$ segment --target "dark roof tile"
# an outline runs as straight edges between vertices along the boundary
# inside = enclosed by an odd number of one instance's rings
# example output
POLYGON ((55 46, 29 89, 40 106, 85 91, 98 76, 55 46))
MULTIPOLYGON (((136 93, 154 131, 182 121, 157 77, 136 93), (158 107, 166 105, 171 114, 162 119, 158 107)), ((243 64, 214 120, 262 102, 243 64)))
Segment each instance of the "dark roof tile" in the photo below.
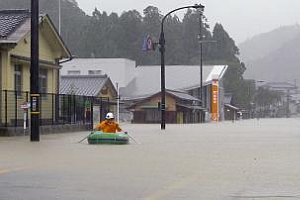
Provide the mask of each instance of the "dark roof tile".
POLYGON ((1 38, 3 39, 7 38, 10 34, 28 18, 30 17, 30 11, 28 10, 0 10, 0 40, 1 38))
POLYGON ((108 77, 104 75, 100 75, 96 76, 88 75, 84 76, 83 75, 79 76, 62 76, 60 82, 60 94, 72 94, 77 95, 92 96, 96 96, 98 95, 108 79, 108 77))
POLYGON ((194 98, 196 97, 190 95, 186 92, 180 91, 171 90, 167 90, 166 92, 171 94, 175 96, 180 99, 192 101, 201 101, 197 98, 194 98))

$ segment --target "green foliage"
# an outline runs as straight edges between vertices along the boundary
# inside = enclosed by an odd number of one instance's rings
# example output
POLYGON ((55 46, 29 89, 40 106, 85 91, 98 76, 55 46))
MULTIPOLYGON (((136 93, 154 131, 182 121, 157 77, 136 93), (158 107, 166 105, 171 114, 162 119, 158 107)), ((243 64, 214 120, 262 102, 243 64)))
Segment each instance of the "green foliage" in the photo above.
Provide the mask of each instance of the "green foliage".
POLYGON ((276 91, 272 91, 266 88, 260 87, 259 87, 256 92, 255 98, 254 99, 257 106, 264 106, 271 105, 275 103, 280 101, 281 99, 282 94, 280 92, 276 91))
POLYGON ((240 81, 240 85, 235 87, 236 89, 236 90, 233 94, 233 104, 245 109, 249 109, 250 110, 254 102, 255 90, 255 81, 253 80, 242 80, 244 81, 240 81))
MULTIPOLYGON (((149 6, 143 10, 143 17, 137 10, 132 10, 124 12, 119 16, 115 13, 108 14, 97 9, 95 9, 91 16, 86 15, 76 4, 66 0, 62 0, 62 37, 73 54, 78 57, 119 57, 128 58, 136 61, 138 65, 151 65, 160 63, 160 55, 158 51, 144 52, 142 50, 143 41, 145 36, 149 35, 153 38, 154 42, 158 42, 161 26, 162 15, 157 7, 149 6)), ((250 101, 245 92, 248 86, 243 78, 243 74, 246 69, 245 65, 237 58, 239 51, 234 41, 224 29, 221 24, 216 24, 211 34, 205 21, 205 16, 202 16, 203 25, 201 30, 203 40, 202 49, 203 61, 207 64, 224 64, 229 66, 224 78, 224 83, 225 91, 232 93, 236 104, 244 106, 248 105, 250 101)), ((166 44, 166 64, 194 64, 198 65, 200 62, 200 50, 199 35, 200 29, 199 12, 193 9, 188 9, 185 14, 182 21, 175 15, 171 15, 167 17, 164 25, 166 44)), ((58 25, 58 1, 40 0, 40 7, 42 12, 49 14, 55 25, 58 25)), ((30 8, 30 0, 1 0, 0 5, 2 9, 11 8, 30 8)))
MULTIPOLYGON (((61 18, 62 34, 61 32, 62 37, 73 54, 77 56, 83 56, 86 50, 82 48, 84 43, 84 38, 86 38, 86 25, 91 18, 85 14, 77 5, 66 0, 61 0, 61 18)), ((58 27, 59 5, 59 0, 39 0, 39 7, 41 13, 45 13, 49 15, 53 23, 58 27)), ((0 0, 0 9, 31 9, 31 0, 0 0)))
POLYGON ((213 33, 213 40, 217 41, 216 42, 216 47, 212 52, 215 56, 217 58, 221 60, 236 61, 237 59, 237 57, 235 56, 239 55, 239 51, 237 46, 236 46, 234 41, 228 34, 224 29, 222 25, 217 23, 214 28, 213 33))
POLYGON ((249 108, 253 97, 254 92, 250 92, 250 88, 253 88, 253 83, 245 81, 243 78, 243 75, 246 69, 245 64, 238 59, 237 55, 239 54, 239 50, 234 41, 224 29, 221 24, 216 24, 214 28, 213 33, 212 39, 216 42, 214 47, 210 51, 214 58, 212 58, 214 64, 225 64, 229 66, 224 76, 224 82, 223 82, 226 93, 231 93, 233 96, 233 103, 237 106, 244 108, 249 108))

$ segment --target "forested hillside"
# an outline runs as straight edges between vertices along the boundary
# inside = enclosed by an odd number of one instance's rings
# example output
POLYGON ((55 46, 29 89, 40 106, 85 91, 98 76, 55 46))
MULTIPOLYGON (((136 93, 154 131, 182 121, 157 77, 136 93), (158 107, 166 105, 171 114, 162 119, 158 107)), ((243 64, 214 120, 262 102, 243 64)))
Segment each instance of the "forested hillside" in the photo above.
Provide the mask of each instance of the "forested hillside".
MULTIPOLYGON (((86 31, 88 23, 90 17, 85 14, 77 5, 68 1, 62 1, 62 36, 67 45, 73 54, 80 56, 84 54, 84 51, 82 47, 82 42, 83 43, 82 39, 86 37, 86 31)), ((50 0, 39 0, 40 4, 40 12, 48 14, 51 18, 54 24, 58 27, 58 15, 59 11, 58 9, 59 5, 58 1, 50 0)), ((30 9, 30 4, 31 0, 0 0, 0 9, 30 9)))
POLYGON ((299 36, 290 41, 287 42, 278 49, 275 50, 263 58, 259 59, 249 62, 249 72, 247 72, 247 76, 262 80, 288 82, 293 84, 300 82, 300 70, 299 66, 300 58, 300 48, 299 50, 300 42, 300 33, 299 36))
POLYGON ((255 36, 252 38, 245 41, 240 44, 239 45, 241 55, 240 55, 244 62, 253 61, 260 59, 275 51, 279 49, 286 43, 294 39, 299 35, 300 35, 300 26, 298 25, 293 25, 289 26, 283 26, 269 32, 260 34, 255 36))
MULTIPOLYGON (((159 38, 161 20, 163 16, 157 7, 149 6, 144 9, 142 14, 135 10, 124 11, 120 16, 115 13, 108 13, 96 9, 91 16, 86 15, 78 6, 75 0, 62 0, 62 10, 61 33, 62 37, 73 54, 78 57, 119 57, 128 58, 136 61, 138 65, 151 65, 160 63, 160 55, 158 50, 149 52, 142 51, 142 46, 145 36, 150 35, 157 42, 159 38)), ((203 61, 207 64, 225 64, 229 65, 229 69, 225 75, 225 89, 234 95, 237 104, 244 106, 248 106, 250 100, 249 96, 240 94, 250 86, 243 79, 243 74, 246 69, 243 63, 241 63, 238 57, 239 51, 234 41, 227 33, 221 24, 216 24, 213 28, 212 33, 209 29, 205 22, 202 31, 204 40, 215 42, 204 42, 203 47, 203 61)), ((198 65, 200 63, 198 35, 199 37, 199 13, 194 10, 187 10, 182 20, 175 15, 169 16, 166 20, 164 25, 166 44, 166 64, 194 64, 198 65)), ((54 24, 58 25, 58 1, 40 0, 40 11, 49 14, 54 24)), ((1 9, 30 8, 30 0, 1 0, 0 5, 1 9)))
POLYGON ((300 71, 299 67, 300 57, 300 52, 299 48, 300 42, 300 26, 296 24, 297 25, 284 26, 269 32, 257 35, 250 39, 240 44, 241 53, 241 57, 248 67, 245 73, 246 77, 269 81, 283 81, 292 83, 300 81, 300 71))

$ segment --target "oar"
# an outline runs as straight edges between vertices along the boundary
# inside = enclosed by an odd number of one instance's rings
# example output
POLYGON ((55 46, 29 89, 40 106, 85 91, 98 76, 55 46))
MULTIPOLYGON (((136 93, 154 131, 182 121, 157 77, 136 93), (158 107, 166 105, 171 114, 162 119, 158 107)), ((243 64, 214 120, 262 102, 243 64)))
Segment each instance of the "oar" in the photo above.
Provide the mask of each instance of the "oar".
POLYGON ((87 136, 83 138, 83 139, 78 142, 79 143, 80 143, 86 139, 92 134, 93 134, 93 132, 91 133, 87 136))
POLYGON ((128 134, 128 132, 124 132, 125 134, 129 136, 129 138, 130 138, 137 144, 139 144, 133 137, 128 134))

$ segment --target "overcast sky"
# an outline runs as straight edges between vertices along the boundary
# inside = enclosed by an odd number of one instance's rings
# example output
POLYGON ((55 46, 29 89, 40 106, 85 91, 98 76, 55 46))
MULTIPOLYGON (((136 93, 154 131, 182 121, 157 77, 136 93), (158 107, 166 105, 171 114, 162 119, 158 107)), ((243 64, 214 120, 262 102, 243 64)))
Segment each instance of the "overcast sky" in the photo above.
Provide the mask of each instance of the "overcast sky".
MULTIPOLYGON (((300 0, 202 0, 201 2, 186 0, 106 0, 77 0, 79 7, 83 9, 86 13, 90 15, 96 6, 101 11, 105 11, 108 13, 115 12, 120 14, 124 11, 132 10, 134 9, 138 11, 142 14, 143 13, 143 9, 150 5, 157 7, 163 15, 172 10, 182 6, 193 5, 196 3, 202 3, 205 7, 205 14, 209 21, 210 26, 213 27, 216 22, 221 23, 230 35, 236 42, 237 44, 257 34, 266 32, 285 25, 293 25, 300 22, 300 0)), ((176 12, 177 16, 182 16, 187 11, 185 10, 176 12)))

